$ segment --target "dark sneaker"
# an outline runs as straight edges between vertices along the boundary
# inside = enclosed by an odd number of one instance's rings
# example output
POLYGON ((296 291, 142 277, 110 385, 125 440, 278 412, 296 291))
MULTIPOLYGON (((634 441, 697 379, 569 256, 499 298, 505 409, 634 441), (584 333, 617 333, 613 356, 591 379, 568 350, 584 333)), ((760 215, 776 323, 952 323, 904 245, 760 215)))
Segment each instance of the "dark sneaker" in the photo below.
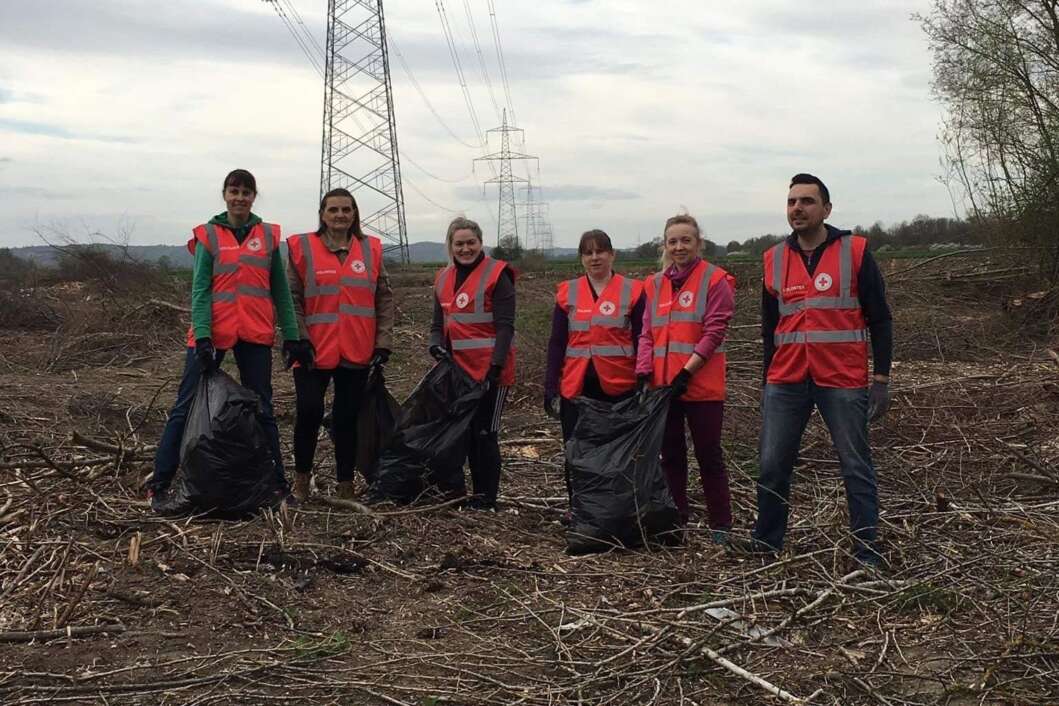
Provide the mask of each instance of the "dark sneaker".
POLYGON ((487 512, 497 512, 497 505, 496 501, 480 496, 471 496, 463 506, 469 510, 487 512))
POLYGON ((773 558, 777 556, 778 550, 763 542, 754 538, 743 538, 733 537, 729 534, 728 542, 725 546, 732 554, 744 556, 755 556, 773 558))

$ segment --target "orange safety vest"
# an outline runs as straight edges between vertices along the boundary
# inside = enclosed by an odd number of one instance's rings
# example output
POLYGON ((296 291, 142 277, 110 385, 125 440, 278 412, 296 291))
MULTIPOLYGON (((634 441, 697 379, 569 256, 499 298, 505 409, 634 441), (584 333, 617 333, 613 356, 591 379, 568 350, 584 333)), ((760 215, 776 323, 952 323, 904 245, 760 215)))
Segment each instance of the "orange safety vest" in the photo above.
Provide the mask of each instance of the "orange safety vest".
MULTIPOLYGON (((193 236, 186 245, 193 256, 197 246, 206 247, 213 257, 211 332, 212 343, 217 350, 229 350, 239 341, 271 346, 274 342, 275 330, 275 316, 271 293, 271 266, 273 254, 278 247, 281 228, 276 224, 260 223, 253 227, 240 245, 230 228, 213 224, 200 225, 193 229, 193 236)), ((188 330, 187 345, 193 348, 196 340, 193 326, 188 330)))
MULTIPOLYGON (((724 280, 734 288, 735 279, 724 270, 703 260, 698 263, 674 299, 671 281, 661 271, 646 280, 645 290, 650 311, 653 340, 653 385, 661 386, 670 384, 692 355, 703 334, 703 322, 710 292, 724 280)), ((680 398, 685 401, 723 401, 726 397, 726 357, 723 342, 705 364, 691 376, 687 392, 680 398)))
POLYGON ((382 244, 378 238, 366 235, 364 240, 351 236, 348 254, 343 261, 326 246, 316 232, 293 235, 287 239, 290 262, 304 282, 304 320, 314 351, 314 366, 323 369, 335 369, 343 362, 365 366, 373 356, 376 330, 375 294, 382 260, 382 244))
MULTIPOLYGON (((492 293, 507 263, 487 256, 471 272, 458 290, 455 289, 456 267, 451 265, 439 271, 435 279, 435 293, 444 315, 444 333, 450 342, 453 358, 471 377, 480 382, 484 380, 488 372, 495 343, 496 332, 492 311, 492 293)), ((511 386, 515 381, 515 349, 513 343, 503 366, 500 385, 511 386)))
POLYGON ((868 385, 867 329, 858 294, 857 278, 867 243, 865 237, 844 235, 824 250, 813 276, 809 275, 803 259, 782 241, 764 254, 764 277, 766 289, 778 300, 780 318, 774 333, 775 351, 767 375, 767 382, 778 384, 802 382, 810 378, 821 387, 860 388, 868 385))
POLYGON ((632 310, 644 290, 642 282, 615 274, 594 303, 587 276, 562 282, 557 287, 556 304, 567 312, 569 333, 562 373, 560 392, 563 398, 573 399, 582 393, 586 373, 590 362, 594 367, 602 389, 607 395, 618 396, 632 389, 636 383, 634 351, 631 322, 632 310))

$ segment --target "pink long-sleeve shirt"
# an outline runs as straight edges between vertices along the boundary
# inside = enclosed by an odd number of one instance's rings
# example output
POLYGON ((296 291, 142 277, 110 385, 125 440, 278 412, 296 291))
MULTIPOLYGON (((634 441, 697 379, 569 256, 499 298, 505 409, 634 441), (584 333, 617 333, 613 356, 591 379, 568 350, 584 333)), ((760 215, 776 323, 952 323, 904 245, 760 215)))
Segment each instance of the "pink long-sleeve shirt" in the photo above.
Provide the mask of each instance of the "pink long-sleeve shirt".
MULTIPOLYGON (((720 280, 711 291, 703 319, 703 332, 694 349, 697 354, 705 360, 709 360, 716 350, 724 341, 729 323, 734 314, 734 293, 727 280, 720 280)), ((637 352, 636 375, 651 375, 653 370, 653 335, 651 318, 652 306, 650 302, 644 309, 644 317, 637 352)), ((674 293, 681 288, 694 268, 700 262, 698 258, 681 271, 674 265, 670 265, 663 273, 670 280, 674 293)))

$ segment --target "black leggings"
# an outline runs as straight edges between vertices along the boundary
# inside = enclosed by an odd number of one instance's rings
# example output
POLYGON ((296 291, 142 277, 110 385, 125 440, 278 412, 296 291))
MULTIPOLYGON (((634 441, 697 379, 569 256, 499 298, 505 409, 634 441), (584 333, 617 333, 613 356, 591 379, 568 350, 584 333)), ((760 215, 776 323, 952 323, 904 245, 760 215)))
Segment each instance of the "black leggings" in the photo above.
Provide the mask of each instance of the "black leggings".
POLYGON ((334 396, 332 408, 332 421, 337 481, 353 481, 357 449, 357 419, 359 407, 365 392, 368 369, 338 368, 330 370, 308 369, 294 368, 294 376, 296 395, 296 418, 294 428, 294 444, 295 470, 300 473, 311 473, 320 428, 324 414, 324 400, 329 383, 334 380, 334 396))

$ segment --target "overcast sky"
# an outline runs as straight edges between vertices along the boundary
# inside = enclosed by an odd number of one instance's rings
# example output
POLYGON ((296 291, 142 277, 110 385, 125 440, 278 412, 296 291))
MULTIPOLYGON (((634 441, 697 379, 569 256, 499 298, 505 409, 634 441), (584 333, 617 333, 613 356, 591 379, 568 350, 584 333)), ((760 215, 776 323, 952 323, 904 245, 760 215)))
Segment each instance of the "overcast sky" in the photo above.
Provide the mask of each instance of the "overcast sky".
MULTIPOLYGON (((803 0, 565 0, 495 0, 513 106, 526 142, 516 147, 540 157, 540 174, 558 245, 573 246, 582 230, 605 228, 620 247, 658 236, 665 218, 685 208, 699 219, 710 238, 721 243, 788 229, 783 215, 787 181, 798 170, 820 175, 832 190, 834 224, 844 226, 908 220, 918 214, 953 216, 952 201, 938 178, 940 106, 930 98, 930 52, 912 13, 928 11, 930 0, 814 3, 803 0)), ((319 187, 322 81, 270 5, 262 0, 3 0, 0 4, 0 246, 40 244, 34 229, 54 228, 82 238, 89 232, 128 233, 133 244, 182 244, 193 226, 223 210, 219 187, 226 171, 243 166, 256 174, 261 192, 254 211, 292 233, 314 228, 319 187)), ((475 137, 433 0, 390 0, 386 5, 388 30, 427 97, 459 141, 438 122, 396 60, 392 72, 410 241, 441 240, 454 211, 475 218, 495 240, 496 191, 480 182, 491 175, 481 164, 472 171, 475 137)), ((464 2, 444 2, 481 123, 486 129, 500 123, 473 50, 464 2)), ((499 104, 504 102, 485 0, 468 0, 499 104)), ((322 43, 327 0, 290 0, 322 43)))

